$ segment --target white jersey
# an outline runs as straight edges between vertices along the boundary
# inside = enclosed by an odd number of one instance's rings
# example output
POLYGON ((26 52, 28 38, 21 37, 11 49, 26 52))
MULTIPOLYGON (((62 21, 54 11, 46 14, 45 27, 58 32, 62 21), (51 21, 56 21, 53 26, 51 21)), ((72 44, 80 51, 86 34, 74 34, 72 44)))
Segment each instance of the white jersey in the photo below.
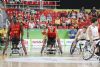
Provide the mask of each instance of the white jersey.
POLYGON ((86 33, 83 32, 83 29, 79 29, 80 35, 79 34, 78 39, 86 39, 86 33))
POLYGON ((99 35, 98 26, 93 27, 91 24, 89 27, 92 33, 92 36, 93 40, 96 39, 100 38, 99 37, 99 35))

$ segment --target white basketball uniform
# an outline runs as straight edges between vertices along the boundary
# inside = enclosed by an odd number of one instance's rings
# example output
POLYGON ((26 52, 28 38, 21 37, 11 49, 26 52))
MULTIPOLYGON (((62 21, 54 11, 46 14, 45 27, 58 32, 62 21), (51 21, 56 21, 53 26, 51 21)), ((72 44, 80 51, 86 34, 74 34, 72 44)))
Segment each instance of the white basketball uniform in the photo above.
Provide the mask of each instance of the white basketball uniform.
MULTIPOLYGON (((92 40, 99 39, 99 35, 98 26, 93 27, 91 24, 89 27, 92 33, 92 40)), ((94 41, 95 46, 98 42, 99 41, 100 41, 100 40, 96 40, 97 41, 94 41)))
POLYGON ((78 45, 81 44, 83 44, 83 46, 86 42, 86 40, 80 40, 82 39, 86 39, 86 31, 84 34, 83 29, 79 29, 80 35, 78 36, 78 40, 79 40, 77 44, 77 46, 80 47, 78 45))
POLYGON ((86 39, 86 33, 83 32, 83 29, 79 29, 80 35, 78 36, 78 40, 82 39, 86 39))

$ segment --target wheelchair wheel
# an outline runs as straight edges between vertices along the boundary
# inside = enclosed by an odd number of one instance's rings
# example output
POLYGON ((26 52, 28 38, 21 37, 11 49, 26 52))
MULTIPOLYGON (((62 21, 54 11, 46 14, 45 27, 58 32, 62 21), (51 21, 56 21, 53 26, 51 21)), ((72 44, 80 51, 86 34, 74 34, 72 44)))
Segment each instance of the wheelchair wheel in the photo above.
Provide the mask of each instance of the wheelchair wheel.
POLYGON ((76 47, 76 43, 74 41, 71 45, 70 50, 70 51, 71 56, 74 52, 76 47))
POLYGON ((92 58, 94 55, 95 49, 92 45, 91 47, 89 43, 88 45, 86 45, 83 49, 83 54, 82 52, 83 58, 84 60, 88 60, 92 58))

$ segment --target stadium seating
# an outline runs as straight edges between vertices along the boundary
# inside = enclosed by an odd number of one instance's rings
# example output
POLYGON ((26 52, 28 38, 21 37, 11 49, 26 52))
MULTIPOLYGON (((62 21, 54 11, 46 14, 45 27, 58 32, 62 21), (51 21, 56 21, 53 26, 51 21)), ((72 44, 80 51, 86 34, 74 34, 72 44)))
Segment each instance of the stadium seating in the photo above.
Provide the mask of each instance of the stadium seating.
MULTIPOLYGON (((56 11, 58 12, 54 11, 50 13, 49 12, 50 11, 46 12, 48 10, 43 10, 45 11, 37 11, 34 17, 34 19, 39 19, 41 17, 39 16, 43 14, 47 17, 48 12, 49 13, 52 17, 52 24, 56 23, 55 22, 56 17, 60 17, 61 22, 62 24, 63 19, 62 21, 62 17, 67 15, 68 12, 66 11, 56 11)), ((6 11, 9 17, 12 17, 15 12, 17 18, 18 14, 22 14, 20 15, 24 18, 25 13, 22 11, 20 11, 16 9, 7 9, 6 11)), ((83 25, 87 24, 85 25, 90 25, 90 23, 88 19, 85 24, 83 22, 83 24, 79 24, 80 29, 82 26, 83 28, 83 25)), ((62 28, 66 29, 69 27, 66 26, 60 26, 57 28, 62 29, 62 28)), ((28 20, 29 20, 31 16, 31 14, 29 13, 27 14, 28 20)), ((77 11, 76 14, 78 13, 77 11)), ((41 23, 40 22, 40 24, 41 24, 41 23)), ((26 27, 25 26, 25 28, 26 28, 26 27)))

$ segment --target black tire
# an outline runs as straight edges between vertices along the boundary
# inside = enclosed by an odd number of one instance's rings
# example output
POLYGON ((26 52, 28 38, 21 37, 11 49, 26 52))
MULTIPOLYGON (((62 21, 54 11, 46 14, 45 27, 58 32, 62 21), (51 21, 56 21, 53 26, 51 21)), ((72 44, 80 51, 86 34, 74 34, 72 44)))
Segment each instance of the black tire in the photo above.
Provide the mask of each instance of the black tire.
POLYGON ((83 48, 83 58, 84 60, 88 60, 91 59, 94 56, 95 48, 91 46, 90 45, 89 43, 88 46, 86 46, 83 48), (86 55, 86 52, 88 55, 86 55), (86 47, 87 47, 87 48, 86 47))
POLYGON ((70 50, 70 51, 71 56, 74 52, 76 47, 76 44, 73 42, 71 45, 70 50))

